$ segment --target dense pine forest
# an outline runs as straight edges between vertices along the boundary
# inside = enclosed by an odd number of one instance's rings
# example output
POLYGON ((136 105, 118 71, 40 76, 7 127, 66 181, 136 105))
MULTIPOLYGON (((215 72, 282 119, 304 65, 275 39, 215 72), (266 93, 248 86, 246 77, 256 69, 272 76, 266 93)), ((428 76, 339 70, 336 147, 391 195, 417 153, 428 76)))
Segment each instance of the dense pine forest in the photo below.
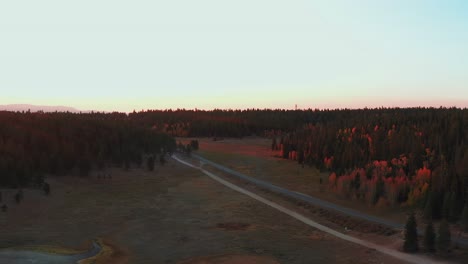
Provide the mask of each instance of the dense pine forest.
POLYGON ((74 171, 80 175, 87 175, 90 170, 114 165, 128 167, 132 164, 141 165, 144 155, 172 151, 176 146, 173 136, 188 137, 241 137, 254 135, 271 138, 273 154, 294 160, 303 166, 310 165, 329 172, 329 189, 348 199, 353 199, 377 206, 401 206, 420 207, 427 218, 456 221, 464 214, 468 214, 467 204, 468 196, 468 109, 448 108, 381 108, 353 110, 262 110, 258 109, 238 110, 153 110, 129 113, 97 113, 83 114, 61 113, 26 113, 0 112, 0 186, 24 186, 41 183, 44 175, 60 175, 74 171))
POLYGON ((380 109, 340 110, 263 110, 258 109, 240 110, 216 110, 212 111, 186 110, 148 111, 130 114, 136 120, 142 124, 151 124, 160 131, 176 136, 240 137, 252 135, 271 137, 272 141, 272 150, 285 159, 292 159, 303 165, 311 165, 330 173, 329 188, 342 197, 359 200, 375 206, 399 206, 420 207, 427 218, 437 219, 444 218, 454 222, 464 214, 468 214, 468 168, 468 109, 448 108, 378 108, 380 109))
POLYGON ((0 186, 13 187, 41 186, 45 175, 62 175, 70 173, 86 177, 92 169, 100 170, 108 166, 119 166, 127 168, 133 165, 140 166, 145 156, 172 151, 175 147, 175 140, 167 134, 154 131, 150 126, 142 126, 123 113, 112 113, 108 114, 98 113, 81 114, 67 113, 60 113, 0 112, 0 186))
POLYGON ((321 122, 310 122, 293 131, 282 133, 278 136, 273 136, 272 149, 279 150, 282 157, 296 160, 300 163, 314 165, 323 170, 329 170, 329 188, 342 197, 364 201, 371 205, 382 206, 396 206, 400 205, 422 207, 426 218, 431 219, 443 218, 456 222, 461 216, 468 197, 468 110, 454 109, 413 108, 403 109, 349 110, 328 112, 328 118, 321 122))

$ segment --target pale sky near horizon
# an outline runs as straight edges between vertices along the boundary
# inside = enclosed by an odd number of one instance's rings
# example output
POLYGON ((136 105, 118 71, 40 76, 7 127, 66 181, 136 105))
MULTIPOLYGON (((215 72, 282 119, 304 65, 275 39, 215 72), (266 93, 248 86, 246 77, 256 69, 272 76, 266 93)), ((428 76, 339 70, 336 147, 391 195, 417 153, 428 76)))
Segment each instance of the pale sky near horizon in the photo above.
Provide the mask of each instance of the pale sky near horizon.
POLYGON ((316 1, 239 0, 235 1, 203 0, 143 1, 93 0, 71 1, 55 0, 36 1, 0 1, 0 104, 66 105, 84 110, 127 111, 146 109, 185 108, 294 108, 295 103, 300 108, 354 108, 388 106, 447 106, 468 107, 468 1, 460 0, 435 1, 431 0, 355 1, 322 0, 316 1))

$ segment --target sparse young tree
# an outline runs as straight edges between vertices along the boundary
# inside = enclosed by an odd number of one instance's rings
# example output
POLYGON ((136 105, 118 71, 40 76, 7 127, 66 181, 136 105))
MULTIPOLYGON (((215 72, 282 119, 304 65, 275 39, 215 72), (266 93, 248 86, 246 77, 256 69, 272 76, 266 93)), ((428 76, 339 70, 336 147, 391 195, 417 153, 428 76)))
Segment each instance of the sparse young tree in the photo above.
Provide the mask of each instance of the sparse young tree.
POLYGON ((430 220, 425 229, 424 238, 424 243, 425 249, 429 252, 435 252, 435 239, 436 237, 432 221, 431 222, 430 220))
POLYGON ((413 253, 418 251, 418 243, 417 230, 417 226, 415 218, 414 213, 411 213, 408 218, 405 227, 405 235, 403 248, 405 252, 413 253))
POLYGON ((448 222, 445 219, 441 221, 439 228, 437 239, 437 244, 438 250, 445 253, 445 252, 449 251, 451 244, 451 235, 448 222))

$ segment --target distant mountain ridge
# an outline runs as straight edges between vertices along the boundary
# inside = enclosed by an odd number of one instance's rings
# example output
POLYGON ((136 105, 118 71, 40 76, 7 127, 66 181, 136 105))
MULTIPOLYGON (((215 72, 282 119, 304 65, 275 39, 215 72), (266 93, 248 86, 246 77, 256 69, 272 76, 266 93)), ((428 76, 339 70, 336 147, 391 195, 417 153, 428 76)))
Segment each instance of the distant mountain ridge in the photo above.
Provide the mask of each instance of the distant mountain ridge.
POLYGON ((30 110, 32 112, 36 112, 40 111, 47 112, 56 112, 54 111, 61 112, 72 112, 76 113, 83 112, 89 112, 87 111, 82 111, 72 107, 64 106, 45 106, 41 105, 21 104, 9 104, 7 105, 0 105, 0 111, 26 111, 30 110))

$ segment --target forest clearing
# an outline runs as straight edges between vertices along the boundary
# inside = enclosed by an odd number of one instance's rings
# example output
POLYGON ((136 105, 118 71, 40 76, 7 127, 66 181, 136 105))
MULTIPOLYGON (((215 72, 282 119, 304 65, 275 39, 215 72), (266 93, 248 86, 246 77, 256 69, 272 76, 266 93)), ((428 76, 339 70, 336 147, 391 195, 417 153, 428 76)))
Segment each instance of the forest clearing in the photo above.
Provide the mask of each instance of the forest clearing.
POLYGON ((94 174, 88 178, 66 177, 50 180, 52 190, 56 190, 49 196, 37 195, 34 190, 26 190, 23 202, 17 206, 11 205, 7 216, 1 213, 2 234, 0 241, 0 248, 27 246, 55 245, 76 250, 86 249, 92 239, 101 238, 114 246, 114 253, 105 263, 231 263, 303 263, 303 259, 324 263, 348 263, 358 255, 362 261, 357 263, 400 263, 374 251, 342 241, 316 230, 222 186, 196 171, 184 167, 169 158, 167 165, 157 167, 153 173, 137 168, 126 171, 111 168, 112 179, 99 179, 94 174))

